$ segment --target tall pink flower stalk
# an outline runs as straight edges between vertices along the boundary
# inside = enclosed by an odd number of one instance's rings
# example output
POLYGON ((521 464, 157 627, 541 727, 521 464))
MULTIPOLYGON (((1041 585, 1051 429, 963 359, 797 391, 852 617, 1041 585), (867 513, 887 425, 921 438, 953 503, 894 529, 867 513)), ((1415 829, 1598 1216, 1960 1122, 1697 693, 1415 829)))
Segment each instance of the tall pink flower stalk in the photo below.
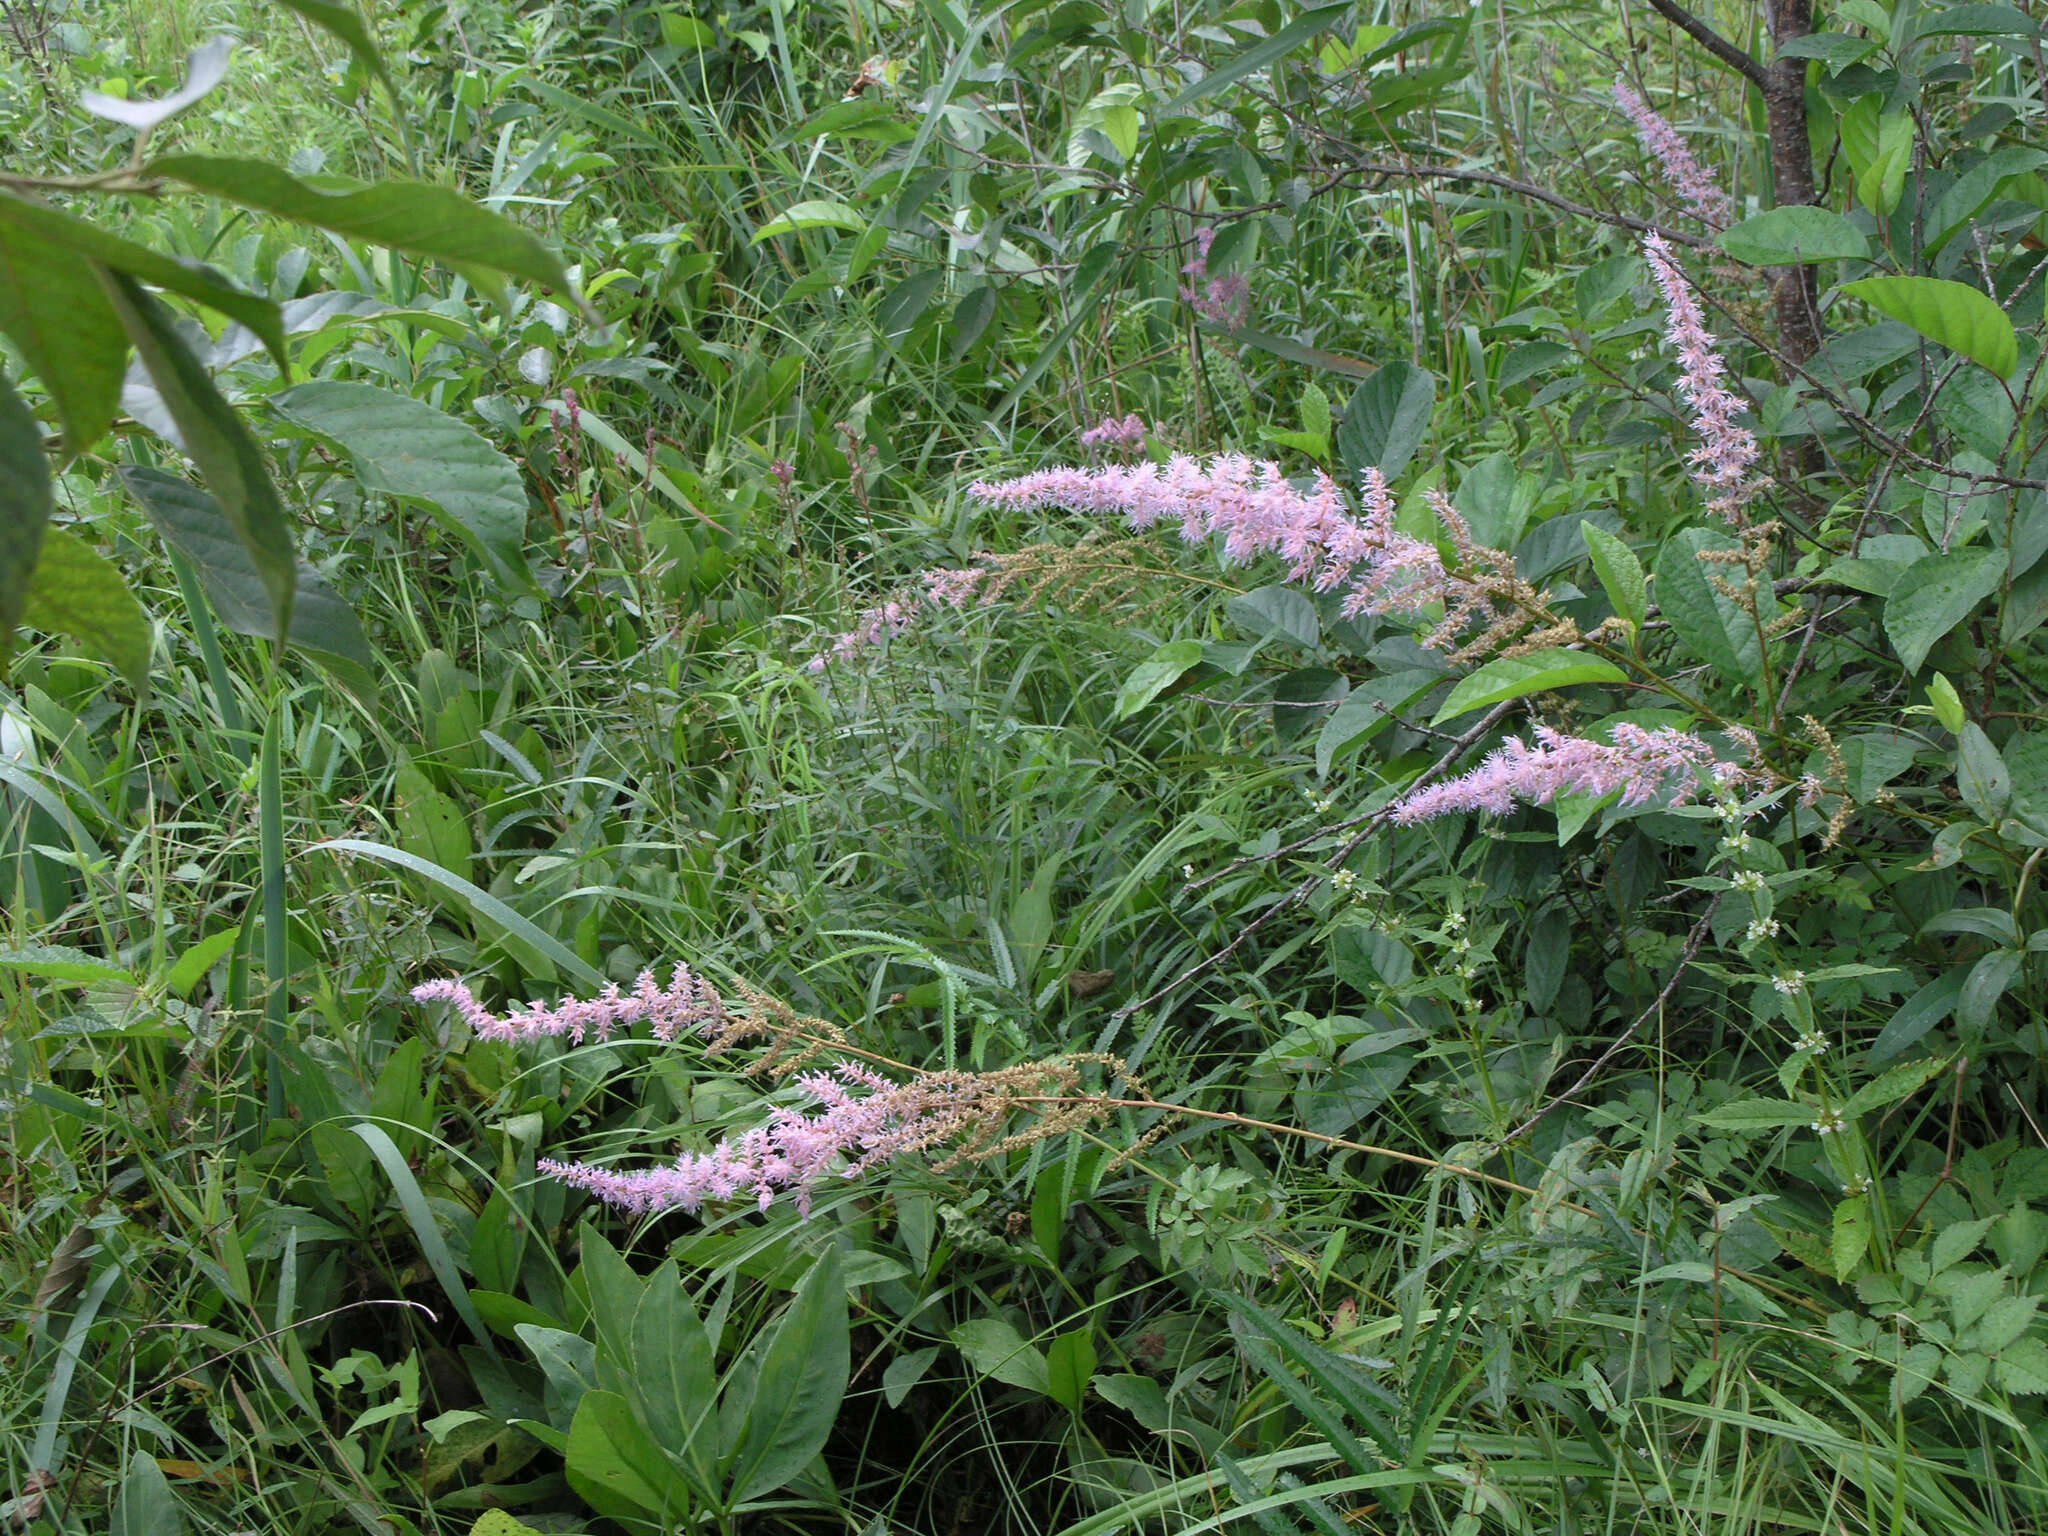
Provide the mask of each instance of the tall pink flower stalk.
POLYGON ((1693 478, 1707 494, 1708 509, 1734 525, 1744 522, 1744 508, 1763 488, 1753 473, 1760 453, 1755 435, 1738 421, 1748 406, 1722 382, 1727 371, 1692 288, 1661 235, 1647 234, 1642 247, 1667 306, 1666 337, 1679 354, 1682 369, 1676 389, 1692 410, 1692 426, 1701 441, 1687 456, 1693 478))
MULTIPOLYGON (((1053 508, 1090 515, 1118 515, 1133 532, 1171 523, 1190 544, 1221 535, 1224 561, 1241 564, 1274 553, 1289 561, 1291 578, 1326 592, 1345 588, 1344 614, 1440 618, 1438 640, 1502 617, 1491 590, 1447 569, 1436 546, 1396 530, 1393 496, 1377 468, 1365 471, 1358 517, 1353 518, 1333 480, 1318 472, 1306 490, 1296 489, 1277 464, 1230 453, 1205 465, 1190 456, 1176 455, 1166 464, 1047 469, 1009 480, 973 483, 968 494, 987 505, 1017 509, 1053 508)), ((1446 498, 1434 493, 1429 500, 1455 541, 1470 546, 1469 530, 1446 498)))
POLYGON ((973 567, 958 569, 934 569, 923 574, 922 591, 903 594, 863 611, 854 627, 835 636, 830 645, 809 658, 807 669, 821 674, 835 661, 850 661, 909 633, 929 614, 943 610, 961 610, 974 599, 990 572, 983 568, 973 567))
POLYGON ((1735 206, 1714 175, 1696 159, 1677 130, 1624 81, 1616 80, 1613 89, 1615 100, 1631 119, 1646 150, 1658 161, 1673 188, 1692 214, 1714 231, 1726 229, 1734 220, 1735 206))
POLYGON ((1391 819, 1398 824, 1412 824, 1447 815, 1476 812, 1505 816, 1519 803, 1546 804, 1568 793, 1604 796, 1619 790, 1623 806, 1640 806, 1669 796, 1675 804, 1697 799, 1704 788, 1734 784, 1746 775, 1739 765, 1718 760, 1710 747, 1697 736, 1670 728, 1651 730, 1621 722, 1612 728, 1612 744, 1567 736, 1543 725, 1535 728, 1535 746, 1511 737, 1477 769, 1458 778, 1423 788, 1397 803, 1391 819))

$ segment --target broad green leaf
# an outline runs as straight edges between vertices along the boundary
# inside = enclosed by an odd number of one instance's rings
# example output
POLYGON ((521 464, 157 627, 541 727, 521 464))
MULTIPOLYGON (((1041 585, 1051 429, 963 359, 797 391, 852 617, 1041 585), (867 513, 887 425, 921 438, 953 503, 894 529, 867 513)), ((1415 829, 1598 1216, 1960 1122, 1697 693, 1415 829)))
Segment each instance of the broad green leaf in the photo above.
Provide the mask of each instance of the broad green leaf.
POLYGON ((1443 673, 1419 668, 1374 676, 1354 686, 1324 724, 1316 748, 1317 774, 1326 777, 1337 760, 1354 752, 1397 720, 1399 713, 1415 705, 1446 680, 1443 673))
POLYGON ((0 672, 5 670, 14 632, 26 610, 31 582, 54 501, 40 427, 4 375, 0 373, 0 672))
POLYGON ((84 985, 111 984, 134 987, 137 979, 125 967, 69 946, 53 945, 34 945, 24 948, 0 951, 0 969, 48 980, 84 985))
POLYGON ((182 1536, 186 1523, 179 1503, 155 1458, 145 1451, 137 1449, 130 1458, 111 1512, 108 1528, 109 1536, 182 1536))
POLYGON ((1615 612, 1639 630, 1646 620, 1648 608, 1648 590, 1647 577, 1636 555, 1622 539, 1590 522, 1583 522, 1580 526, 1596 572, 1615 612))
POLYGON ((443 524, 518 585, 531 584, 523 556, 528 507, 526 492, 516 467, 470 426, 425 403, 375 385, 318 379, 273 396, 269 404, 285 420, 337 443, 350 457, 365 490, 423 501, 443 524))
POLYGON ((1733 550, 1735 541, 1715 530, 1695 528, 1682 531, 1668 543, 1656 562, 1656 587, 1660 611, 1681 641, 1730 683, 1752 687, 1761 685, 1763 646, 1758 620, 1713 584, 1712 575, 1725 576, 1738 567, 1701 561, 1700 553, 1733 550))
POLYGON ((166 254, 117 236, 96 224, 31 199, 0 193, 0 239, 41 240, 59 249, 79 280, 91 281, 86 262, 94 262, 201 304, 243 325, 260 340, 281 369, 288 374, 289 366, 279 305, 269 299, 241 289, 212 267, 166 254))
POLYGON ((2017 337, 2011 321, 1990 296, 1962 282, 1919 276, 1883 276, 1842 285, 1841 292, 1860 299, 1925 336, 1975 362, 2000 379, 2008 378, 2018 367, 2017 337))
POLYGON ((1361 383, 1352 396, 1337 433, 1338 450, 1347 468, 1355 475, 1376 466, 1389 482, 1399 479, 1428 432, 1435 399, 1436 380, 1432 374, 1409 363, 1398 361, 1386 364, 1361 383))
POLYGON ((40 380, 54 402, 68 452, 81 454, 100 440, 116 415, 128 354, 128 341, 92 267, 66 248, 21 227, 10 215, 24 200, 0 190, 0 331, 13 341, 29 371, 40 380))
POLYGON ((1893 586, 1885 604, 1883 621, 1886 632, 1908 673, 1918 673, 1933 645, 1963 622, 1980 603, 1997 591, 2007 568, 2007 554, 1996 549, 1971 549, 1927 556, 1911 565, 1893 586))
POLYGON ((147 691, 153 634, 150 617, 128 587, 119 569, 66 528, 53 526, 46 529, 23 613, 23 624, 46 631, 68 635, 112 663, 138 693, 147 691))
POLYGON ((1943 1072, 1950 1065, 1944 1058, 1934 1057, 1893 1067, 1860 1087, 1843 1106, 1842 1113, 1851 1119, 1909 1098, 1943 1072))
POLYGON ((799 123, 777 133, 770 142, 769 148, 779 148, 829 135, 851 138, 877 139, 891 144, 915 137, 915 130, 901 120, 896 105, 884 96, 876 94, 839 101, 799 123))
POLYGON ((422 183, 389 181, 367 186, 328 177, 318 188, 265 161, 174 154, 150 161, 146 172, 235 203, 352 238, 465 267, 485 268, 544 285, 579 303, 594 322, 597 318, 576 292, 559 257, 533 232, 480 206, 452 189, 422 183))
POLYGON ((231 952, 243 934, 239 927, 227 927, 213 934, 186 949, 164 974, 165 987, 174 995, 185 998, 217 963, 231 952))
POLYGON ((1047 1396, 1051 1388, 1046 1356, 1022 1337, 1014 1326, 1001 1318, 983 1317, 955 1326, 948 1337, 974 1371, 1010 1385, 1047 1396))
POLYGON ((767 1337, 749 1347, 761 1351, 752 1391, 742 1408, 745 1417, 727 1470, 730 1500, 737 1505, 777 1491, 799 1475, 821 1451, 835 1423, 850 1371, 848 1300, 836 1248, 827 1248, 767 1337))
POLYGON ((654 1438, 674 1457, 698 1469, 700 1478, 707 1477, 714 1436, 699 1430, 716 1409, 714 1358, 709 1336, 690 1299, 675 1261, 671 1259, 647 1277, 629 1323, 630 1393, 654 1438))
POLYGON ((1273 585, 1254 590, 1231 600, 1226 609, 1231 620, 1248 633, 1259 638, 1283 638, 1303 647, 1313 649, 1321 641, 1321 623, 1314 604, 1298 588, 1282 585, 1273 585))
POLYGON ((1055 1338, 1047 1349, 1049 1393, 1053 1399, 1072 1412, 1079 1413, 1098 1361, 1098 1356, 1089 1329, 1082 1328, 1055 1338))
POLYGON ((2022 975, 2025 959, 2024 952, 2010 949, 1997 949, 1981 957, 1971 969, 1964 981, 1956 1009, 1956 1026, 1966 1037, 1979 1035, 1989 1026, 1995 1016, 1999 1001, 2022 975))
POLYGON ((1896 1056, 1916 1043, 1938 1024, 1952 1015, 1960 999, 1966 972, 1956 967, 1922 987, 1901 1005, 1869 1048, 1868 1061, 1874 1066, 1896 1056))
POLYGON ((1964 4, 1922 11, 1916 18, 1916 34, 1922 37, 1949 35, 2039 37, 2042 30, 2040 23, 2013 6, 1997 4, 1964 4))
POLYGON ((796 203, 760 228, 753 237, 752 243, 758 244, 779 235, 815 228, 834 228, 855 232, 865 231, 870 221, 856 210, 844 203, 828 200, 809 200, 796 203))
POLYGON ((1927 223, 1929 233, 1923 254, 1930 260, 1991 201, 2009 177, 2031 173, 2048 163, 2048 152, 2025 145, 2004 145, 1966 167, 1935 204, 1927 223))
POLYGON ((95 91, 80 92, 79 105, 93 116, 122 124, 144 134, 190 108, 215 90, 226 77, 235 40, 222 34, 208 40, 188 56, 186 78, 178 90, 162 98, 138 100, 111 96, 95 91))
POLYGON ((271 607, 275 633, 289 634, 298 562, 285 511, 270 477, 266 458, 248 429, 175 330, 165 309, 125 273, 105 272, 102 278, 129 338, 192 458, 259 576, 271 607))
POLYGON ((453 800, 435 787, 422 770, 409 761, 402 761, 395 773, 394 787, 397 797, 397 833, 401 849, 446 871, 464 881, 471 879, 474 844, 467 820, 453 800))
POLYGON ((1438 726, 1461 715, 1505 701, 1578 684, 1626 682, 1626 673, 1604 659, 1562 649, 1546 649, 1519 656, 1498 658, 1457 682, 1431 722, 1438 726))
POLYGON ((403 127, 407 115, 385 61, 362 15, 351 5, 331 0, 276 0, 281 4, 327 31, 342 42, 359 64, 382 84, 392 103, 394 115, 403 127))
POLYGON ((641 1425, 624 1396, 593 1389, 583 1394, 569 1432, 564 1470, 571 1488, 597 1511, 639 1529, 649 1515, 662 1519, 664 1529, 689 1528, 691 1503, 687 1487, 667 1461, 662 1450, 641 1425))
POLYGON ((1311 39, 1345 19, 1353 11, 1349 4, 1336 4, 1308 10, 1257 45, 1182 90, 1161 109, 1161 116, 1173 114, 1249 76, 1274 65, 1311 39))
POLYGON ((1133 671, 1120 690, 1115 704, 1114 719, 1128 719, 1148 706, 1203 659, 1203 647, 1199 641, 1184 640, 1163 644, 1133 671))
POLYGON ((1959 734, 1957 784, 1965 804, 1988 824, 2003 820, 2010 806, 2012 780, 2006 764, 1983 730, 1973 722, 1964 722, 1959 734))
POLYGON ((1736 224, 1718 237, 1718 243, 1735 259, 1753 266, 1784 266, 1836 259, 1867 259, 1870 245, 1860 229, 1845 217, 1830 210, 1805 205, 1774 208, 1736 224))
MULTIPOLYGON (((255 566, 211 496, 191 483, 156 469, 130 466, 120 469, 121 480, 147 513, 160 536, 191 563, 220 622, 234 633, 275 641, 274 617, 255 566)), ((370 700, 377 696, 376 661, 353 611, 312 566, 300 562, 288 644, 306 653, 352 691, 370 700)))

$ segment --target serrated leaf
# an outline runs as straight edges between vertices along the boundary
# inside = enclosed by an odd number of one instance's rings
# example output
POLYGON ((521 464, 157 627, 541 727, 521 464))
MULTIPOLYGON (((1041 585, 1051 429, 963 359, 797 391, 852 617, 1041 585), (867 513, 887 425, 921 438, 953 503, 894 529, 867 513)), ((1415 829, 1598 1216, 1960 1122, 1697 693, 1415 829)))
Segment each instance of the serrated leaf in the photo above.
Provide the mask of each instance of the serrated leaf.
POLYGON ((1996 1373, 2000 1384, 2007 1392, 2017 1395, 2035 1395, 2048 1394, 2048 1344, 2037 1338, 2022 1338, 2001 1351, 1997 1360, 1996 1373))
POLYGON ((374 385, 318 379, 271 397, 270 406, 287 421, 332 441, 350 456, 364 489, 425 502, 440 522, 487 559, 505 577, 523 586, 531 584, 523 556, 528 504, 524 486, 514 465, 468 425, 425 403, 374 385))
POLYGON ((1321 641, 1321 622, 1314 605, 1300 590, 1288 586, 1274 585, 1257 589, 1231 600, 1225 609, 1233 622, 1257 638, 1283 637, 1305 648, 1314 648, 1321 641))
POLYGON ((1457 682, 1431 722, 1438 726, 1458 716, 1512 699, 1580 684, 1626 682, 1626 674, 1618 667, 1604 659, 1562 649, 1544 649, 1521 656, 1498 658, 1457 682))
POLYGON ((1972 613, 1977 606, 1999 588, 2008 564, 2005 552, 1994 549, 1967 549, 1926 556, 1910 565, 1893 586, 1885 602, 1884 628, 1908 673, 1917 673, 1933 646, 1972 613))
POLYGON ((1738 223, 1718 236, 1718 244, 1736 260, 1758 267, 1797 265, 1837 259, 1868 259, 1870 245, 1861 230, 1843 215, 1819 207, 1789 206, 1769 210, 1738 223))
POLYGON ((2010 320, 1991 297, 1967 284, 1951 280, 1917 276, 1883 276, 1842 285, 1841 292, 1860 299, 1939 344, 1972 360, 2000 379, 2009 378, 2018 366, 2017 336, 2010 320))
POLYGON ((1857 1195, 1839 1202, 1833 1213, 1829 1248, 1831 1265, 1837 1280, 1846 1282, 1853 1276, 1867 1253, 1872 1226, 1868 1195, 1857 1195))
POLYGON ((577 293, 560 258, 533 232, 481 207, 453 189, 413 182, 388 181, 366 186, 333 178, 334 190, 313 186, 264 161, 174 154, 150 161, 145 174, 166 178, 229 201, 349 237, 466 267, 489 269, 534 282, 557 291, 583 307, 593 322, 598 318, 577 293))
POLYGON ((1648 607, 1648 581, 1640 561, 1624 540, 1587 520, 1579 524, 1596 572, 1616 613, 1638 628, 1646 621, 1648 607))
POLYGON ((24 625, 69 636, 110 662, 138 693, 147 692, 153 635, 150 617, 129 589, 120 570, 66 528, 47 528, 22 614, 24 625))
POLYGON ((40 426, 4 376, 0 373, 0 671, 4 669, 11 650, 13 633, 26 611, 31 583, 54 500, 40 426))
POLYGON ((0 328, 15 344, 29 369, 54 400, 67 450, 77 455, 92 447, 105 433, 117 412, 129 343, 91 267, 63 247, 21 228, 7 214, 22 200, 0 190, 0 328))
POLYGON ((751 243, 758 244, 780 235, 809 229, 833 228, 854 232, 866 231, 870 221, 855 209, 844 203, 830 200, 806 200, 794 204, 778 216, 762 226, 753 236, 751 243))
POLYGON ((112 984, 133 987, 137 979, 124 967, 70 946, 54 945, 33 945, 0 951, 0 969, 44 979, 82 985, 112 984))
POLYGON ((1818 1112, 1811 1106, 1800 1102, 1752 1097, 1732 1101, 1694 1116, 1695 1122, 1712 1128, 1728 1130, 1766 1130, 1813 1123, 1818 1112))
POLYGON ((1734 550, 1734 541, 1715 530, 1696 528, 1683 530, 1668 543, 1655 564, 1659 609, 1679 639, 1727 681, 1754 688, 1762 682, 1762 643, 1757 619, 1714 586, 1709 572, 1725 576, 1733 567, 1701 561, 1700 554, 1734 550))
POLYGON ((274 633, 288 634, 299 563, 285 512, 270 476, 267 461, 252 435, 174 328, 168 313, 127 274, 103 270, 103 281, 118 317, 194 462, 261 580, 273 617, 274 633))
MULTIPOLYGON (((275 620, 256 569, 214 500, 195 485, 156 469, 125 465, 119 472, 123 483, 148 515, 161 537, 191 563, 220 622, 234 633, 275 641, 275 620)), ((352 609, 312 566, 300 562, 288 644, 306 653, 359 696, 373 700, 377 695, 376 660, 352 609)))
POLYGON ((1900 1101, 1917 1092, 1945 1070, 1948 1062, 1940 1057, 1895 1066, 1861 1086, 1844 1104, 1842 1112, 1849 1119, 1900 1101))

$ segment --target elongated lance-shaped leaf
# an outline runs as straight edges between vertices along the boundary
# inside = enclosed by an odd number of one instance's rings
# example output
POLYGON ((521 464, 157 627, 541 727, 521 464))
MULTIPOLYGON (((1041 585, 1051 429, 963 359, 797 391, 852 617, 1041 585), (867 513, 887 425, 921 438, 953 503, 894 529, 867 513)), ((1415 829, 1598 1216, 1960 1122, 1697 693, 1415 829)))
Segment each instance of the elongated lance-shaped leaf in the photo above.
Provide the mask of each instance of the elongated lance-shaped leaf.
POLYGON ((396 181, 367 185, 343 182, 330 191, 303 182, 276 166, 261 161, 176 154, 151 161, 147 172, 232 202, 349 237, 465 267, 489 269, 542 284, 574 300, 594 323, 602 323, 575 289, 560 258, 533 232, 481 207, 453 189, 422 183, 396 181))
POLYGON ((1216 1297, 1233 1313, 1232 1328, 1246 1354, 1361 1473, 1378 1470, 1332 1405, 1363 1427, 1384 1457, 1397 1464, 1405 1460, 1405 1448, 1386 1411, 1401 1406, 1392 1394, 1365 1381, 1356 1367, 1316 1345, 1289 1324, 1242 1298, 1218 1292, 1216 1297), (1287 1362, 1298 1364, 1311 1379, 1311 1384, 1298 1380, 1287 1362))
POLYGON ((11 651, 13 632, 23 617, 47 522, 53 507, 53 493, 39 425, 4 376, 0 374, 0 668, 4 668, 11 651))
MULTIPOLYGON (((219 622, 235 633, 275 641, 274 616, 255 565, 215 500, 202 489, 159 469, 128 466, 119 470, 122 481, 148 515, 160 536, 190 563, 219 622)), ((312 566, 299 563, 288 643, 311 657, 345 687, 371 701, 377 696, 376 659, 351 607, 312 566)))
POLYGON ((286 516, 260 446, 175 330, 165 309, 126 274, 101 269, 104 285, 143 364, 234 533, 248 553, 271 603, 275 635, 290 635, 298 563, 286 516))
MULTIPOLYGON (((114 234, 89 221, 30 199, 0 192, 0 222, 20 236, 47 242, 80 282, 89 284, 92 276, 79 257, 125 273, 149 285, 184 296, 244 325, 262 341, 281 370, 289 379, 289 360, 279 304, 243 290, 215 269, 201 263, 168 255, 114 234)), ((70 318, 59 303, 56 318, 66 323, 70 318)))

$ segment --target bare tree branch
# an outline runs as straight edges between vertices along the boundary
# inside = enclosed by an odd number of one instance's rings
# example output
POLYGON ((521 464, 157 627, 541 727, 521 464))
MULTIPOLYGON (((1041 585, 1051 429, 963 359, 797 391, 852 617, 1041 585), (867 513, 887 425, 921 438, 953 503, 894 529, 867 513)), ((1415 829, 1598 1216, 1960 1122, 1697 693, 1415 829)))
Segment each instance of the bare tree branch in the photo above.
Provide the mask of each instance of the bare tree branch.
POLYGON ((1754 56, 1722 36, 1708 23, 1669 0, 1647 0, 1653 10, 1693 38, 1718 59, 1742 75, 1761 90, 1769 87, 1769 74, 1766 66, 1754 56))

